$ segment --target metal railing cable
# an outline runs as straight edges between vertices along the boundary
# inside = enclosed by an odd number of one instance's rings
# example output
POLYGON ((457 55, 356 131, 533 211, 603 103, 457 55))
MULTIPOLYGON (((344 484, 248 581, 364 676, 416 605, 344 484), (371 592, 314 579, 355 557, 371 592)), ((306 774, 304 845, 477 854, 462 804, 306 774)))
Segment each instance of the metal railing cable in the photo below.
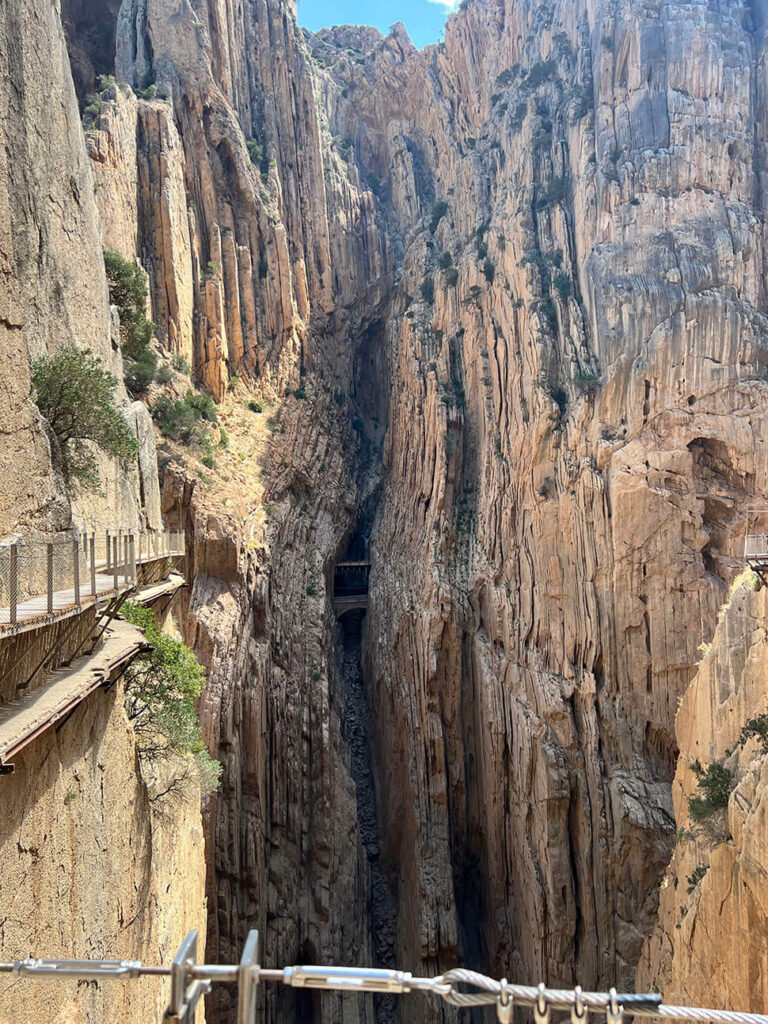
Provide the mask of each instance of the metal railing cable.
POLYGON ((514 1006, 532 1007, 535 1024, 550 1024, 552 1010, 569 1012, 571 1024, 588 1024, 588 1014, 603 1015, 607 1024, 621 1024, 623 1015, 733 1024, 768 1024, 767 1014, 664 1004, 660 994, 650 993, 586 992, 579 987, 568 989, 518 985, 458 967, 434 978, 418 977, 404 971, 374 968, 327 967, 299 965, 274 970, 258 966, 258 932, 250 931, 239 965, 196 964, 197 932, 189 932, 170 966, 154 966, 128 960, 82 960, 28 959, 0 964, 0 974, 9 973, 18 977, 99 980, 105 979, 128 980, 146 976, 170 977, 172 993, 163 1020, 169 1024, 193 1024, 197 1002, 216 983, 236 983, 238 990, 237 1024, 256 1024, 256 986, 269 982, 296 988, 354 993, 403 994, 416 992, 435 997, 454 1007, 495 1006, 500 1024, 510 1024, 514 1006))
POLYGON ((180 532, 106 529, 98 532, 64 531, 52 534, 34 534, 24 537, 18 535, 0 541, 0 634, 13 633, 26 624, 44 624, 130 588, 137 581, 137 565, 184 554, 184 534, 180 532))

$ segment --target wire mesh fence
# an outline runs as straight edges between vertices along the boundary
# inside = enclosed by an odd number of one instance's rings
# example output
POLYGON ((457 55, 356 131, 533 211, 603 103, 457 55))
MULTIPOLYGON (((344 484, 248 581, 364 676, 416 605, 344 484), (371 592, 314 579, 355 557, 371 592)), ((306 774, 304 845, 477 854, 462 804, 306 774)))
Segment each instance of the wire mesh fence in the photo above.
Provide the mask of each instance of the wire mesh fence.
POLYGON ((759 557, 761 556, 768 557, 768 533, 762 533, 758 534, 749 534, 745 536, 745 548, 744 553, 745 557, 759 557))
POLYGON ((14 536, 0 542, 0 633, 17 630, 21 625, 36 621, 47 622, 93 603, 108 599, 136 585, 138 565, 159 559, 184 555, 184 535, 178 532, 166 531, 131 532, 118 529, 95 532, 68 531, 28 537, 14 536))

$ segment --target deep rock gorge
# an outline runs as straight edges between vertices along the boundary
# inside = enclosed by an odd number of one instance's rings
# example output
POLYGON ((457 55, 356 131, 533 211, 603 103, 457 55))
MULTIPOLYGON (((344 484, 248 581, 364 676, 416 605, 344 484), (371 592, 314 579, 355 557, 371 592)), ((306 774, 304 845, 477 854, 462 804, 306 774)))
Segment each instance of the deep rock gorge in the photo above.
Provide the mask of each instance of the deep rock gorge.
MULTIPOLYGON (((52 89, 67 113, 53 174, 31 144, 0 170, 0 204, 12 204, 13 245, 2 245, 0 331, 7 393, 27 403, 29 358, 55 343, 53 321, 118 365, 98 247, 110 248, 145 268, 159 352, 188 363, 192 381, 217 399, 231 442, 224 469, 207 475, 169 456, 162 461, 162 519, 186 532, 189 585, 175 616, 208 673, 200 710, 207 747, 224 765, 220 792, 204 800, 208 960, 235 963, 249 928, 260 928, 264 963, 378 964, 432 974, 459 963, 516 980, 606 987, 664 983, 666 997, 764 1008, 763 940, 749 943, 742 972, 718 995, 718 949, 700 931, 720 927, 725 948, 745 925, 764 936, 765 917, 756 877, 766 864, 760 749, 741 755, 724 838, 680 928, 670 881, 697 867, 701 847, 674 847, 693 787, 687 758, 721 759, 766 697, 742 661, 765 659, 763 590, 740 596, 717 623, 740 559, 747 518, 768 496, 768 312, 765 289, 766 79, 764 1, 466 0, 447 22, 444 43, 416 51, 402 26, 301 31, 292 0, 62 0, 36 28, 26 0, 26 31, 18 45, 13 11, 0 9, 11 80, 19 84, 24 51, 62 48, 52 89), (371 561, 367 607, 339 616, 334 605, 334 567, 346 558, 371 561), (748 908, 716 912, 738 871, 747 875, 748 908), (55 215, 25 208, 48 188, 55 215), (722 704, 739 710, 725 739, 722 704), (36 302, 17 298, 35 284, 36 302)), ((265 1021, 375 1022, 458 1019, 444 1006, 290 992, 260 992, 265 1021)), ((8 429, 8 468, 23 458, 48 473, 41 428, 30 403, 8 429)), ((46 110, 19 105, 20 87, 3 90, 7 143, 33 137, 34 118, 55 135, 46 110)), ((26 492, 3 495, 8 529, 51 510, 26 492)), ((233 1021, 234 995, 222 987, 208 997, 208 1024, 233 1021)), ((134 510, 149 484, 115 485, 110 501, 134 510)), ((148 434, 146 406, 133 405, 148 434)))

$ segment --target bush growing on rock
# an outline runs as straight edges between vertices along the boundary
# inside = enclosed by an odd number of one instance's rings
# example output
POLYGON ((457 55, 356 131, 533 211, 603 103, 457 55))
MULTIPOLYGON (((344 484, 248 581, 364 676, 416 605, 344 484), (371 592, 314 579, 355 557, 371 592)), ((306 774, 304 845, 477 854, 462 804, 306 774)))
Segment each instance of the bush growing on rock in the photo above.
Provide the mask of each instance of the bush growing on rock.
POLYGON ((195 705, 204 687, 204 671, 193 652, 182 642, 162 631, 152 610, 128 601, 121 612, 127 620, 143 630, 152 649, 132 662, 126 673, 126 709, 137 735, 139 755, 143 763, 154 766, 161 762, 171 762, 174 766, 170 779, 164 780, 165 789, 152 795, 155 800, 165 797, 185 783, 197 781, 205 793, 218 788, 222 768, 219 762, 211 758, 202 739, 195 705))
POLYGON ((191 371, 189 364, 183 355, 179 354, 174 354, 171 359, 171 364, 174 370, 188 376, 191 371))
POLYGON ((732 773, 722 764, 714 762, 704 769, 698 760, 691 765, 691 769, 698 780, 697 795, 689 799, 689 813, 692 820, 698 823, 704 821, 717 811, 727 807, 731 790, 734 782, 732 773))
POLYGON ((209 439, 209 424, 219 421, 215 403, 210 395, 189 390, 183 400, 175 400, 162 394, 153 405, 152 414, 162 433, 174 440, 193 446, 203 446, 209 439))
POLYGON ((421 294, 423 299, 430 304, 434 302, 434 278, 428 275, 423 281, 420 287, 421 294))
POLYGON ((33 399, 56 437, 59 459, 65 478, 87 490, 100 491, 100 481, 92 444, 111 457, 125 460, 135 458, 138 452, 138 440, 115 403, 114 396, 118 381, 89 350, 82 351, 74 348, 62 348, 53 355, 36 360, 32 368, 33 399))
POLYGON ((438 226, 440 221, 447 212, 448 208, 448 205, 446 201, 438 201, 432 206, 429 228, 431 234, 434 234, 438 226))
POLYGON ((142 394, 156 377, 157 358, 150 344, 156 326, 146 318, 147 286, 145 276, 138 265, 124 258, 117 252, 104 250, 104 259, 110 294, 110 302, 117 306, 120 319, 121 347, 124 359, 124 377, 127 389, 134 395, 142 394))

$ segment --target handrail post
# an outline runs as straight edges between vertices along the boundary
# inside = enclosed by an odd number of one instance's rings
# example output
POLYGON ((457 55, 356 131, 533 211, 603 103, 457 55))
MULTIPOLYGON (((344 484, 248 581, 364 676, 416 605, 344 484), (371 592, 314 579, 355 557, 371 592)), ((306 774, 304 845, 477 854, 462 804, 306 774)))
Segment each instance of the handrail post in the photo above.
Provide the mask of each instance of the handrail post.
POLYGON ((18 596, 18 543, 14 542, 10 548, 10 577, 9 581, 10 599, 10 625, 15 626, 17 622, 18 596))
POLYGON ((53 586, 54 564, 54 545, 50 541, 47 545, 47 610, 50 616, 53 611, 53 586))
POLYGON ((123 572, 124 582, 127 583, 129 579, 130 572, 129 557, 129 538, 127 534, 123 538, 123 572))
POLYGON ((110 568, 111 544, 111 536, 108 528, 106 531, 106 571, 108 575, 110 568))
POLYGON ((115 593, 119 590, 118 570, 118 549, 119 539, 117 536, 113 538, 113 584, 115 593))
POLYGON ((91 594, 94 599, 97 597, 96 570, 95 557, 95 532, 91 534, 90 543, 90 566, 91 588, 91 594))
POLYGON ((131 575, 132 580, 135 584, 137 578, 136 549, 135 548, 135 537, 132 533, 129 537, 129 551, 131 575))
POLYGON ((73 561, 73 583, 75 606, 78 610, 81 608, 80 593, 80 565, 79 561, 80 547, 79 537, 75 533, 75 537, 72 545, 73 561))

